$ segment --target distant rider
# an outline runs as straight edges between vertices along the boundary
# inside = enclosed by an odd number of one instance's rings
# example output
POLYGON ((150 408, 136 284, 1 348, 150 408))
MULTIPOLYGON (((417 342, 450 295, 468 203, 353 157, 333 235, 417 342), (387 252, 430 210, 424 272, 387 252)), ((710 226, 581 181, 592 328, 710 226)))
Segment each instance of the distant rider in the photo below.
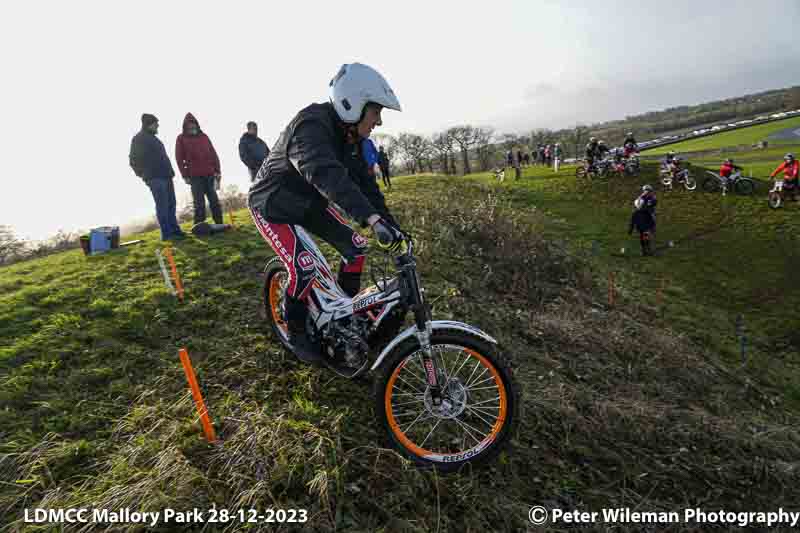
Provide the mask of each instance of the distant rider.
POLYGON ((743 170, 741 166, 735 165, 733 159, 727 158, 722 164, 719 172, 721 177, 728 181, 735 170, 740 172, 743 170))
POLYGON ((792 153, 787 153, 784 158, 784 162, 777 167, 770 175, 771 179, 780 172, 783 171, 784 175, 784 188, 789 193, 792 200, 797 201, 798 177, 800 174, 800 162, 797 161, 792 153))
POLYGON ((625 139, 623 143, 624 155, 625 158, 628 158, 639 151, 638 144, 632 132, 628 132, 625 139))
POLYGON ((595 137, 591 137, 588 143, 585 148, 585 156, 587 167, 587 169, 593 169, 595 161, 598 155, 598 142, 595 137))

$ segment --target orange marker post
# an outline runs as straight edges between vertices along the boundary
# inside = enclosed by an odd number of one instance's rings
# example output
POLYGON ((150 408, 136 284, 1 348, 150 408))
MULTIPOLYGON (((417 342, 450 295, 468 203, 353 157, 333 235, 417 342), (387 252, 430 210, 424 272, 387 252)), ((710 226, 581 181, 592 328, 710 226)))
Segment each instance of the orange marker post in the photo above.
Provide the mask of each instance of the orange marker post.
POLYGON ((179 298, 182 302, 184 293, 182 283, 180 277, 178 273, 174 259, 171 249, 169 247, 165 249, 165 254, 167 257, 170 264, 173 277, 176 287, 178 294, 179 298))
POLYGON ((198 410, 205 435, 208 442, 214 443, 217 439, 201 394, 189 357, 187 350, 184 348, 180 348, 179 355, 188 380, 193 397, 198 410))

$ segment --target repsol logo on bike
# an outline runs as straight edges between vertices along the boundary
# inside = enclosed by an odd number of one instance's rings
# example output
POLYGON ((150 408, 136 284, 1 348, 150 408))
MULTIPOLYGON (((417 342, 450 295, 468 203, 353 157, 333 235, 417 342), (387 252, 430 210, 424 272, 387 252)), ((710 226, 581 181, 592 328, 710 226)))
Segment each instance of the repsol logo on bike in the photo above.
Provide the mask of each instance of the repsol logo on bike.
POLYGON ((299 254, 297 258, 297 262, 301 269, 307 271, 314 269, 314 260, 312 254, 309 252, 304 250, 299 254))
POLYGON ((493 439, 487 437, 484 441, 474 448, 465 452, 458 454, 448 455, 442 456, 442 462, 456 462, 465 460, 469 459, 473 457, 482 451, 493 439))
POLYGON ((379 300, 381 295, 377 295, 373 296, 369 296, 361 299, 355 302, 353 307, 354 311, 358 311, 371 306, 379 300))
POLYGON ((355 246, 359 248, 364 248, 366 247, 368 243, 367 239, 358 233, 354 232, 352 235, 352 241, 355 246))

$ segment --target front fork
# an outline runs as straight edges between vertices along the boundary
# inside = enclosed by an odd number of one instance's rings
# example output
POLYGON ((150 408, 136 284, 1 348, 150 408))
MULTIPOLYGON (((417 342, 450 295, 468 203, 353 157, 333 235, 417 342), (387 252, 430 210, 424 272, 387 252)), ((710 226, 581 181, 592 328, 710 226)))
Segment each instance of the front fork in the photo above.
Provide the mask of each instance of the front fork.
POLYGON ((426 377, 426 382, 430 392, 433 405, 439 407, 442 402, 442 385, 440 382, 440 376, 437 358, 434 356, 431 344, 432 327, 431 320, 431 310, 424 301, 423 296, 423 291, 420 287, 419 292, 420 297, 416 304, 414 312, 417 331, 416 336, 422 350, 421 356, 422 362, 426 377))

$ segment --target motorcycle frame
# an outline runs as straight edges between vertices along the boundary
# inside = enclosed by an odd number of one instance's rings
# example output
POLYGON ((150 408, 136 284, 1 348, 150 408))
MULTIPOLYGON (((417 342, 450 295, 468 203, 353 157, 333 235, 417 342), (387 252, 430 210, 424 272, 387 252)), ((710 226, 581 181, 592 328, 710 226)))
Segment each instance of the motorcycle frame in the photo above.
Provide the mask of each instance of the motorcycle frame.
POLYGON ((430 339, 433 331, 443 329, 464 331, 482 338, 494 344, 499 344, 496 340, 478 328, 460 322, 432 320, 430 308, 425 302, 413 252, 413 241, 406 239, 407 251, 395 259, 398 283, 397 288, 387 293, 386 288, 392 280, 384 281, 384 289, 374 286, 364 289, 353 298, 348 297, 339 286, 324 255, 314 241, 303 228, 297 227, 297 235, 313 259, 313 272, 307 299, 310 316, 319 332, 331 322, 362 313, 368 313, 373 308, 384 305, 378 316, 369 316, 374 320, 369 332, 374 332, 391 310, 401 303, 405 303, 414 314, 415 323, 395 337, 379 354, 370 369, 374 371, 381 367, 385 359, 399 344, 414 336, 422 350, 422 364, 426 371, 426 378, 434 405, 439 405, 442 399, 439 378, 440 374, 437 361, 433 354, 430 339))

